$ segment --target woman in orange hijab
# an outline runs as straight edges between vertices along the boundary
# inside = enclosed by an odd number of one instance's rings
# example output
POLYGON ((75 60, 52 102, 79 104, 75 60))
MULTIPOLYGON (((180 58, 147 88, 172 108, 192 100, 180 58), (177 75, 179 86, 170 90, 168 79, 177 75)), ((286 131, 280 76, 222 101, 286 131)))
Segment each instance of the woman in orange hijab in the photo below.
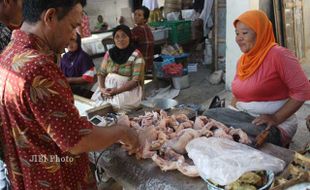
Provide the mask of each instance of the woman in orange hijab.
POLYGON ((294 113, 302 106, 305 101, 310 99, 310 86, 307 78, 299 64, 298 60, 291 51, 276 44, 272 28, 272 24, 264 12, 257 10, 250 10, 240 15, 233 23, 235 27, 236 35, 235 39, 240 49, 243 53, 240 58, 237 65, 237 71, 234 79, 232 85, 233 100, 231 105, 239 110, 244 111, 256 117, 252 123, 258 125, 266 124, 268 126, 276 127, 280 133, 280 141, 278 145, 287 146, 290 142, 297 129, 297 120, 294 113))

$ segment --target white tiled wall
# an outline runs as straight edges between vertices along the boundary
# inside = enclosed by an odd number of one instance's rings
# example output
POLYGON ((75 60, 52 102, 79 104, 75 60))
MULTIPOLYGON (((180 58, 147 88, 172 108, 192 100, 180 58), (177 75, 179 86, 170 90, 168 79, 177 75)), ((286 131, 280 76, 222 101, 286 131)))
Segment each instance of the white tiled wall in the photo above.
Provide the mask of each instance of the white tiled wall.
POLYGON ((103 17, 105 22, 107 22, 110 28, 115 26, 118 25, 117 21, 119 18, 121 14, 121 8, 129 7, 129 0, 88 0, 87 2, 87 6, 85 7, 85 11, 86 11, 90 19, 90 23, 91 29, 93 29, 97 21, 97 17, 100 13, 103 17))

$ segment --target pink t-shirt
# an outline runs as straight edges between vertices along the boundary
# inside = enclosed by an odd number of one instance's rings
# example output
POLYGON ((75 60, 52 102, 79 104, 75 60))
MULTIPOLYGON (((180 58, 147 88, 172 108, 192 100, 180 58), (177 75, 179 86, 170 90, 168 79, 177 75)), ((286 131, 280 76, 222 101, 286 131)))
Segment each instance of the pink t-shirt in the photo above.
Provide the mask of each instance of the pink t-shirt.
POLYGON ((266 57, 264 61, 255 73, 246 80, 240 80, 236 74, 232 84, 232 91, 234 95, 238 101, 248 102, 255 101, 270 101, 281 100, 286 99, 290 97, 296 100, 303 101, 310 99, 310 84, 297 59, 292 52, 287 49, 280 46, 274 46, 269 52, 266 57))

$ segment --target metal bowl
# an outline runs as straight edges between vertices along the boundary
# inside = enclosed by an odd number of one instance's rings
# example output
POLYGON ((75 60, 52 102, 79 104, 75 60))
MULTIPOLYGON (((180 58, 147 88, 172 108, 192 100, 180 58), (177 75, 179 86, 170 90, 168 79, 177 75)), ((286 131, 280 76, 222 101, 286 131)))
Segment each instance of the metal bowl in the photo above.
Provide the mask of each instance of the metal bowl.
MULTIPOLYGON (((270 189, 271 186, 274 180, 274 174, 273 172, 268 170, 266 173, 267 173, 267 177, 268 179, 266 184, 257 190, 266 190, 270 189)), ((206 180, 207 184, 208 190, 224 190, 226 189, 222 188, 216 186, 208 180, 206 180)))
POLYGON ((178 102, 176 100, 172 99, 166 99, 162 98, 164 99, 154 99, 152 102, 153 107, 159 109, 167 110, 172 108, 177 105, 178 105, 178 102))

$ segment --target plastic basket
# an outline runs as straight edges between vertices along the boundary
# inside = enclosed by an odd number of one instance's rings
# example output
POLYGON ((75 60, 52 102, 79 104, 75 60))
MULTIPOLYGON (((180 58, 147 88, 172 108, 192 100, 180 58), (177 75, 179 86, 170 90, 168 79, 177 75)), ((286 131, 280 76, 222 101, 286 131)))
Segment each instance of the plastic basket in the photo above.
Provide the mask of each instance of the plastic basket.
POLYGON ((164 78, 165 76, 165 75, 162 69, 164 65, 171 64, 175 62, 175 61, 174 57, 167 55, 161 55, 159 56, 163 58, 163 61, 155 61, 154 59, 153 63, 155 75, 158 78, 164 78))
POLYGON ((169 36, 168 38, 169 42, 174 43, 186 43, 190 41, 191 37, 191 21, 179 20, 177 21, 171 21, 155 22, 149 23, 150 26, 155 27, 163 27, 170 28, 169 32, 169 36))
MULTIPOLYGON (((184 54, 176 55, 170 57, 173 57, 176 63, 180 63, 184 66, 182 67, 187 67, 187 63, 189 55, 189 53, 182 53, 184 54)), ((168 56, 169 56, 171 55, 167 55, 163 54, 163 55, 168 56)))
POLYGON ((195 63, 189 63, 187 67, 189 73, 190 72, 197 72, 197 65, 199 64, 195 63))
POLYGON ((169 38, 168 38, 171 43, 186 43, 190 41, 191 37, 191 21, 167 21, 166 27, 171 28, 171 29, 169 32, 169 38))

